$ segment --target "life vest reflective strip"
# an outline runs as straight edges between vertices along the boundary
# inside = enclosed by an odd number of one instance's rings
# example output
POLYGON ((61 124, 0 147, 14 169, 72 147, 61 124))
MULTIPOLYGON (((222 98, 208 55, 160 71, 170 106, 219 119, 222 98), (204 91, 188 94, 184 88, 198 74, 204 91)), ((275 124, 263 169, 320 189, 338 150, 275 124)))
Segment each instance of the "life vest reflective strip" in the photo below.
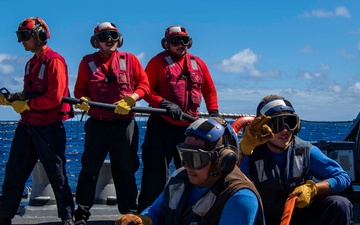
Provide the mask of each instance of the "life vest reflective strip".
MULTIPOLYGON (((46 65, 47 64, 43 63, 40 68, 39 71, 38 76, 36 76, 40 79, 43 79, 44 77, 46 66, 46 65)), ((30 68, 30 63, 27 63, 26 66, 25 72, 27 72, 24 74, 29 74, 30 68)))
POLYGON ((38 77, 39 79, 43 79, 44 77, 45 70, 46 66, 46 64, 42 64, 39 72, 38 77))
MULTIPOLYGON (((191 65, 194 70, 198 70, 198 68, 196 60, 192 57, 191 56, 190 63, 191 65)), ((165 59, 167 62, 169 66, 175 66, 175 64, 170 56, 166 56, 165 59)))
POLYGON ((198 70, 198 65, 197 67, 196 59, 195 61, 193 57, 191 57, 191 63, 192 67, 194 70, 198 70))
POLYGON ((122 70, 126 70, 126 60, 124 56, 122 56, 124 55, 120 56, 119 65, 120 63, 120 69, 122 70))
POLYGON ((90 61, 88 64, 93 73, 99 72, 98 71, 98 69, 95 63, 93 62, 95 61, 90 61))
MULTIPOLYGON (((122 57, 121 57, 119 61, 120 69, 122 70, 126 70, 126 59, 122 57)), ((88 64, 91 69, 93 73, 98 72, 98 69, 94 61, 90 61, 88 64)))

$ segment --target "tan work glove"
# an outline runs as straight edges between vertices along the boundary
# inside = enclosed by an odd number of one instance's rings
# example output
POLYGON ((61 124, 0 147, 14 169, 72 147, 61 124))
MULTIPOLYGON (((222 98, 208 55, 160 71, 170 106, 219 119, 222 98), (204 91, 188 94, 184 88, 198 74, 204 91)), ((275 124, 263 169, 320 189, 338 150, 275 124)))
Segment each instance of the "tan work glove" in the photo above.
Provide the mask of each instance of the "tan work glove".
POLYGON ((152 225, 153 223, 150 217, 143 215, 125 214, 119 217, 115 220, 115 225, 152 225))
POLYGON ((11 103, 7 100, 3 94, 0 94, 0 105, 11 105, 11 103))
POLYGON ((27 110, 30 110, 30 108, 27 103, 28 103, 29 100, 19 101, 21 100, 18 100, 11 102, 11 104, 14 109, 17 113, 22 113, 27 110))
POLYGON ((289 197, 298 196, 298 197, 296 200, 295 206, 299 208, 303 208, 309 205, 312 198, 318 193, 318 189, 314 181, 310 180, 307 180, 306 183, 295 188, 293 192, 289 195, 289 197))
POLYGON ((77 103, 75 106, 75 108, 88 112, 90 108, 90 104, 89 106, 88 101, 92 101, 91 100, 89 97, 85 96, 84 96, 79 99, 83 102, 80 103, 77 103))
POLYGON ((239 143, 241 152, 245 155, 251 155, 255 147, 256 147, 267 142, 272 138, 274 137, 274 133, 273 135, 271 128, 267 125, 267 122, 272 118, 269 116, 261 115, 257 117, 245 128, 245 131, 242 138, 239 143))
POLYGON ((116 114, 125 115, 129 114, 130 111, 132 106, 134 106, 136 102, 136 100, 129 96, 125 96, 123 99, 114 103, 116 105, 116 109, 115 107, 114 111, 116 114))

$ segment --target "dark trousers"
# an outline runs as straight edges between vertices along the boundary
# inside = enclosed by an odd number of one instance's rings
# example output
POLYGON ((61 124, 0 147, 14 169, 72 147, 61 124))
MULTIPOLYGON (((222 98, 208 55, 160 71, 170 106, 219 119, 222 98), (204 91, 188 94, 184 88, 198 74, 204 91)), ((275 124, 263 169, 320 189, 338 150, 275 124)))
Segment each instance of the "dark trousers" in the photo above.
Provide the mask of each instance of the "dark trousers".
POLYGON ((65 156, 66 140, 66 136, 64 126, 62 122, 58 122, 50 125, 32 126, 21 124, 17 126, 13 140, 8 161, 6 165, 5 177, 2 189, 3 194, 0 200, 0 217, 14 218, 19 206, 26 182, 38 160, 41 162, 48 177, 50 183, 53 189, 57 204, 58 216, 64 219, 72 218, 74 207, 74 203, 72 194, 66 174, 65 167, 66 160, 65 156))
POLYGON ((143 167, 141 187, 139 198, 139 212, 143 211, 146 208, 151 205, 160 194, 162 192, 169 174, 169 165, 172 159, 174 160, 175 167, 178 168, 182 166, 179 154, 176 148, 176 145, 185 140, 185 131, 188 126, 180 126, 172 124, 155 115, 151 115, 148 120, 146 133, 142 147, 142 157, 143 167))
POLYGON ((122 214, 137 210, 137 188, 135 174, 139 167, 139 159, 137 154, 139 134, 137 123, 134 119, 116 119, 112 121, 101 121, 90 117, 86 122, 85 127, 85 142, 84 151, 82 155, 82 167, 79 175, 76 193, 76 202, 79 206, 75 213, 76 220, 83 219, 87 220, 90 215, 90 210, 94 203, 96 187, 101 167, 108 153, 110 158, 112 175, 116 192, 117 201, 119 212, 122 214))
MULTIPOLYGON (((315 200, 307 207, 300 209, 295 207, 292 217, 290 225, 350 225, 351 220, 353 212, 352 211, 352 205, 350 201, 346 198, 341 196, 335 195, 331 195, 319 200, 315 200)), ((268 217, 266 217, 266 225, 276 225, 280 224, 280 219, 275 220, 268 217)))
POLYGON ((294 214, 292 218, 291 225, 301 225, 305 224, 310 225, 350 225, 351 220, 352 216, 352 205, 350 201, 346 198, 341 196, 333 195, 320 200, 316 200, 312 202, 309 206, 303 209, 298 209, 297 207, 294 211, 294 214))

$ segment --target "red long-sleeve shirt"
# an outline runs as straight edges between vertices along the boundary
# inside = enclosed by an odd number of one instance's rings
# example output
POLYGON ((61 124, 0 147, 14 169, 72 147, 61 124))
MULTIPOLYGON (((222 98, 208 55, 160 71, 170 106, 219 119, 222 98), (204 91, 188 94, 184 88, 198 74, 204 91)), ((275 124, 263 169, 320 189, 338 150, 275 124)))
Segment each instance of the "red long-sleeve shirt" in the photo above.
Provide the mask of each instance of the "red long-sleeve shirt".
MULTIPOLYGON (((150 86, 150 94, 143 98, 148 102, 148 103, 154 107, 159 107, 160 102, 164 99, 157 92, 157 88, 159 84, 165 82, 165 66, 168 65, 164 62, 164 58, 157 55, 151 59, 145 69, 147 75, 149 80, 150 86)), ((202 70, 204 77, 204 81, 202 85, 202 95, 205 101, 206 107, 209 112, 214 110, 218 111, 218 101, 216 88, 209 71, 207 66, 203 60, 199 59, 200 67, 202 70)), ((173 120, 168 116, 163 116, 163 118, 172 123, 183 126, 191 123, 188 121, 179 121, 173 120)), ((179 60, 175 63, 179 63, 184 69, 185 60, 185 56, 179 60)))
MULTIPOLYGON (((47 74, 48 84, 46 92, 42 95, 38 97, 30 99, 28 103, 29 107, 33 109, 40 110, 45 110, 54 108, 61 104, 61 102, 64 92, 67 88, 68 84, 67 69, 66 65, 59 59, 54 59, 49 62, 47 69, 47 74)), ((39 61, 41 57, 33 57, 30 61, 32 64, 43 63, 39 61)), ((46 47, 42 53, 44 54, 51 48, 46 47)))
MULTIPOLYGON (((141 99, 146 95, 149 93, 149 82, 146 74, 142 66, 136 56, 130 53, 128 54, 131 58, 132 72, 135 85, 136 84, 135 88, 134 93, 137 93, 139 95, 139 99, 141 99)), ((80 98, 84 96, 88 96, 90 98, 88 90, 88 77, 86 73, 85 64, 83 60, 82 60, 79 65, 77 80, 76 81, 74 91, 74 95, 76 98, 80 98)), ((93 54, 99 54, 102 58, 105 64, 109 65, 112 61, 112 57, 117 54, 112 54, 110 58, 106 58, 99 52, 93 54)))

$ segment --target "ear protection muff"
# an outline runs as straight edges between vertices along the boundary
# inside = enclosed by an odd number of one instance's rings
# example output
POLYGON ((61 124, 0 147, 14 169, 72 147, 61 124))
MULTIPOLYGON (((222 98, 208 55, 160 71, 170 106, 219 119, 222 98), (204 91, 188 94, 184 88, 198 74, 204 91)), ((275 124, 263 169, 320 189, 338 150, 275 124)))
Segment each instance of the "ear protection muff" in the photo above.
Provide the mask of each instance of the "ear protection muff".
POLYGON ((47 38, 47 33, 45 29, 43 27, 39 26, 38 31, 36 32, 38 36, 38 40, 42 42, 46 42, 47 38))
POLYGON ((96 45, 97 42, 95 36, 93 35, 92 37, 91 35, 90 42, 92 46, 92 47, 97 48, 97 43, 96 45))
POLYGON ((165 37, 161 39, 161 45, 163 48, 164 49, 168 49, 169 48, 167 38, 165 38, 165 37))
POLYGON ((50 32, 48 27, 46 23, 41 18, 37 17, 35 19, 37 23, 36 27, 34 28, 34 32, 36 36, 36 39, 43 43, 46 43, 47 39, 50 38, 50 32))
POLYGON ((121 33, 119 33, 119 37, 118 44, 117 48, 120 48, 123 44, 123 37, 121 33))
MULTIPOLYGON (((97 48, 98 48, 97 43, 98 42, 95 33, 92 37, 91 35, 90 42, 92 46, 92 47, 97 48)), ((117 48, 120 48, 123 44, 123 37, 121 33, 119 33, 119 37, 118 44, 117 48)))
POLYGON ((219 151, 219 153, 217 165, 222 175, 226 175, 233 171, 238 161, 237 149, 236 151, 232 146, 228 147, 225 147, 219 151))

